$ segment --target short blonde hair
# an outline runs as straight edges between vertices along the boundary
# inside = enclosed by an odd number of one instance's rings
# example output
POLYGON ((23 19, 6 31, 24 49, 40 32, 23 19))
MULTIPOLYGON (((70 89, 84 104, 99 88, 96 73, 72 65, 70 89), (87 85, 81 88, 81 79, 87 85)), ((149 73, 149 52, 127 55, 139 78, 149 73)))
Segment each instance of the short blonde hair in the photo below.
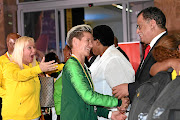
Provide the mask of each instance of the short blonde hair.
MULTIPOLYGON (((14 50, 12 54, 12 61, 13 61, 18 64, 21 69, 23 69, 23 61, 22 63, 23 58, 23 54, 24 50, 23 50, 26 45, 30 42, 34 42, 34 39, 30 37, 25 36, 21 36, 23 37, 18 38, 15 43, 14 50)), ((36 63, 35 59, 35 57, 32 64, 34 67, 35 61, 36 63)))
POLYGON ((71 49, 72 47, 72 39, 75 37, 81 40, 81 39, 83 36, 83 32, 87 32, 92 33, 92 28, 88 25, 84 24, 82 25, 78 25, 72 28, 68 31, 66 39, 67 44, 71 49))

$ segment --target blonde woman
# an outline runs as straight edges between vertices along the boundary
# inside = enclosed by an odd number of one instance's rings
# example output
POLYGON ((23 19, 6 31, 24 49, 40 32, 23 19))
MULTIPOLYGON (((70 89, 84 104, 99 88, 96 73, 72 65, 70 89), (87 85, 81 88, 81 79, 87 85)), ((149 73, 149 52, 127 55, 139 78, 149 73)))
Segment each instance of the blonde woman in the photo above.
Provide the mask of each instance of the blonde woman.
POLYGON ((5 80, 5 84, 6 92, 5 96, 3 97, 2 108, 2 116, 4 120, 10 119, 17 120, 38 120, 41 114, 40 99, 40 82, 38 77, 38 73, 39 74, 43 72, 53 71, 57 69, 60 70, 62 69, 63 65, 55 65, 58 64, 53 62, 55 61, 45 62, 45 58, 43 58, 39 66, 35 60, 36 49, 35 48, 34 39, 29 37, 23 36, 16 40, 14 50, 12 54, 12 62, 7 63, 3 69, 3 76, 5 80))

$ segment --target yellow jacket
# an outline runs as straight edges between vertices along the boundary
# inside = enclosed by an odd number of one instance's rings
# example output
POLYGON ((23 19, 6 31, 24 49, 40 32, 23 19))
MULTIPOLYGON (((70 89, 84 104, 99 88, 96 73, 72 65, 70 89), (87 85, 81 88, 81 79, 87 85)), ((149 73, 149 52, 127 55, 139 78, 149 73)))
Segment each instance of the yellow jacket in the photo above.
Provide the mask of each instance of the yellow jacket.
POLYGON ((2 97, 2 99, 5 94, 5 89, 3 76, 2 72, 4 65, 5 64, 11 61, 9 60, 7 52, 3 55, 1 56, 0 57, 0 97, 2 97))
POLYGON ((3 96, 2 107, 2 114, 3 120, 9 119, 18 120, 26 120, 38 118, 41 114, 40 101, 40 82, 38 77, 38 73, 39 74, 42 72, 39 66, 40 65, 31 68, 30 66, 24 65, 23 64, 24 68, 22 71, 18 65, 12 62, 5 64, 3 71, 3 76, 5 79, 5 83, 6 93, 4 97, 3 96))
MULTIPOLYGON (((16 120, 28 120, 37 118, 41 115, 40 98, 40 82, 38 76, 38 75, 42 72, 38 64, 36 67, 32 67, 31 63, 29 66, 23 64, 24 69, 21 70, 19 66, 13 62, 10 62, 5 64, 2 70, 3 72, 3 76, 5 81, 5 85, 4 83, 6 89, 5 92, 6 93, 3 98, 2 105, 2 114, 3 120, 11 119, 16 120)), ((62 70, 64 65, 63 64, 59 64, 57 70, 58 71, 62 70)))

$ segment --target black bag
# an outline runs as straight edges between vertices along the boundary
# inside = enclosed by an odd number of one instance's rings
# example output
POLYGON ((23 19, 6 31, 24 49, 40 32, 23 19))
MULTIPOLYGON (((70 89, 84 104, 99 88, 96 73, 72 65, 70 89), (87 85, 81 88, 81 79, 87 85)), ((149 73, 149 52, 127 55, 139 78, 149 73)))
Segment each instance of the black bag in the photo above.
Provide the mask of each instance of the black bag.
POLYGON ((164 71, 157 73, 157 74, 146 82, 140 85, 141 86, 137 89, 136 94, 133 99, 131 106, 130 112, 129 113, 128 120, 143 120, 148 117, 147 116, 147 115, 152 105, 160 93, 164 88, 171 80, 171 76, 170 72, 165 72, 164 71))
POLYGON ((148 114, 147 120, 179 120, 180 118, 180 87, 180 76, 177 76, 177 78, 169 83, 163 90, 158 97, 152 106, 148 114))

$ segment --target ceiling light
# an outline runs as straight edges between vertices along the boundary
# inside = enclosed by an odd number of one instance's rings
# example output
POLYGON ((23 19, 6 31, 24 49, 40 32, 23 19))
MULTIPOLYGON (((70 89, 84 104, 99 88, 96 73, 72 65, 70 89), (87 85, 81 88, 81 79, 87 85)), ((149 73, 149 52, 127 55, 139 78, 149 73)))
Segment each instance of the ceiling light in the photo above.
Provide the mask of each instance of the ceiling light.
MULTIPOLYGON (((119 9, 123 9, 123 6, 121 5, 113 4, 111 5, 119 9)), ((129 12, 133 12, 130 8, 129 12)), ((126 11, 128 11, 128 8, 126 8, 126 11)))

